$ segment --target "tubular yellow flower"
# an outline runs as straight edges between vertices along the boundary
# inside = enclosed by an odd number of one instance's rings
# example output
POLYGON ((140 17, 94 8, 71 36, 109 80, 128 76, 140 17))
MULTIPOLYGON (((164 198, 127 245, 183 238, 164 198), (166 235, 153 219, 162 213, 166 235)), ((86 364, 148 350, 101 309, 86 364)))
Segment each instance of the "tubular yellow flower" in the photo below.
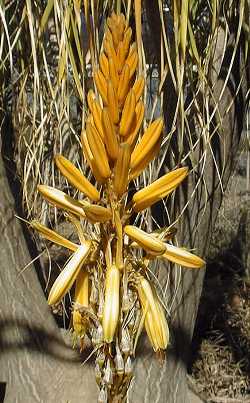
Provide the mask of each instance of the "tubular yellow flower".
POLYGON ((112 342, 115 334, 119 318, 120 305, 120 301, 119 297, 120 293, 120 270, 114 265, 110 266, 112 267, 107 268, 105 283, 105 296, 103 316, 103 327, 104 341, 108 343, 112 342))
POLYGON ((155 291, 156 290, 153 290, 155 301, 155 302, 158 312, 159 327, 161 328, 161 333, 160 337, 159 344, 160 349, 166 349, 169 343, 169 329, 167 321, 165 315, 164 310, 160 301, 155 291))
POLYGON ((184 180, 188 173, 188 168, 184 167, 168 173, 152 183, 143 189, 137 192, 133 197, 133 203, 134 203, 133 207, 134 211, 138 212, 148 207, 167 196, 170 193, 184 180))
POLYGON ((111 119, 108 108, 104 108, 102 111, 102 122, 104 133, 104 144, 105 142, 107 152, 111 160, 117 160, 119 147, 114 125, 113 121, 111 119))
POLYGON ((138 138, 139 132, 143 121, 145 110, 145 109, 144 105, 142 101, 139 101, 136 106, 135 111, 135 117, 133 126, 129 135, 126 139, 126 142, 131 145, 132 149, 133 149, 138 138))
POLYGON ((86 216, 86 218, 93 222, 93 223, 98 222, 104 222, 108 221, 112 218, 112 214, 110 209, 99 205, 95 205, 87 203, 83 201, 83 202, 80 203, 83 205, 84 212, 86 216))
POLYGON ((149 162, 147 157, 150 155, 152 150, 157 143, 161 135, 163 127, 163 120, 164 119, 160 118, 156 120, 148 127, 139 143, 135 148, 132 154, 131 159, 131 169, 136 169, 138 165, 142 165, 144 167, 141 169, 145 169, 149 162))
POLYGON ((85 217, 85 214, 82 206, 81 203, 66 194, 58 189, 45 185, 38 185, 37 189, 48 202, 57 207, 63 209, 79 216, 85 217))
POLYGON ((50 291, 48 299, 48 305, 52 305, 60 301, 69 290, 72 286, 78 275, 84 262, 88 256, 91 250, 91 242, 87 240, 84 245, 79 246, 77 250, 72 256, 54 283, 50 291))
POLYGON ((166 349, 169 341, 169 332, 167 322, 165 317, 164 312, 156 294, 155 290, 151 286, 148 280, 147 280, 142 276, 138 276, 138 287, 137 285, 138 294, 142 307, 145 317, 145 328, 146 330, 154 351, 162 350, 166 349))
POLYGON ((119 113, 118 102, 117 89, 115 90, 111 81, 109 79, 107 86, 107 96, 108 108, 110 116, 111 117, 114 124, 118 124, 119 122, 119 113))
POLYGON ((107 82, 104 75, 103 74, 100 70, 96 70, 93 74, 94 80, 97 88, 101 96, 104 103, 106 104, 107 102, 107 82))
POLYGON ((131 239, 135 241, 144 249, 151 254, 156 256, 161 255, 166 251, 166 247, 164 243, 162 241, 140 229, 135 226, 130 225, 126 225, 128 226, 125 226, 124 231, 131 239))
POLYGON ((125 100, 129 90, 130 76, 130 69, 128 65, 126 64, 125 64, 122 70, 122 72, 118 87, 118 102, 120 106, 123 106, 125 100))
MULTIPOLYGON (((88 307, 89 305, 89 275, 87 271, 83 269, 82 268, 76 278, 75 295, 74 302, 81 305, 81 306, 88 307)), ((74 306, 72 317, 72 321, 73 327, 75 334, 79 336, 79 337, 83 337, 85 335, 87 328, 87 320, 74 306)))
POLYGON ((144 77, 139 77, 135 82, 133 86, 133 89, 135 93, 136 97, 136 101, 137 103, 142 95, 145 85, 145 81, 144 77))
POLYGON ((114 189, 117 195, 120 197, 123 195, 127 188, 128 184, 128 176, 130 161, 131 156, 130 145, 125 143, 121 143, 119 149, 118 157, 114 170, 114 189))
MULTIPOLYGON (((169 343, 169 330, 166 319, 165 318, 164 311, 163 313, 164 317, 161 317, 162 312, 159 312, 159 315, 157 319, 161 321, 160 325, 162 328, 162 332, 160 333, 157 332, 157 328, 154 325, 155 321, 151 311, 149 308, 146 312, 145 317, 145 328, 151 344, 155 352, 166 349, 169 343)), ((161 306, 160 309, 162 310, 161 306)))
POLYGON ((79 273, 76 279, 75 292, 74 302, 75 302, 85 307, 89 307, 89 275, 88 271, 82 268, 79 272, 79 273))
POLYGON ((160 256, 161 258, 166 259, 172 262, 180 265, 183 266, 191 268, 200 268, 204 266, 205 265, 205 261, 199 257, 193 254, 182 248, 166 243, 166 250, 162 256, 160 256))
MULTIPOLYGON (((107 38, 104 38, 103 47, 104 47, 104 51, 107 56, 107 57, 109 60, 112 59, 115 66, 116 70, 118 70, 118 61, 116 52, 113 45, 113 41, 111 41, 107 38)), ((110 64, 109 67, 110 69, 110 64)))
POLYGON ((132 77, 136 69, 138 62, 138 55, 136 49, 136 45, 134 44, 130 47, 130 51, 127 59, 126 62, 128 65, 130 69, 130 78, 132 77))
POLYGON ((96 100, 94 100, 92 104, 92 115, 95 127, 102 140, 103 142, 104 140, 104 133, 102 123, 102 109, 99 102, 96 100))
POLYGON ((96 188, 88 181, 85 177, 71 162, 61 155, 56 155, 55 160, 56 164, 61 173, 63 174, 70 184, 79 190, 83 193, 88 197, 94 201, 99 201, 100 199, 100 195, 96 188))
POLYGON ((106 81, 109 77, 109 63, 108 59, 103 51, 100 55, 99 60, 100 67, 103 74, 106 79, 106 81))
MULTIPOLYGON (((109 60, 109 71, 110 81, 112 84, 112 88, 113 86, 114 91, 117 91, 118 87, 118 73, 117 68, 113 59, 111 57, 109 60)), ((108 89, 107 90, 108 92, 108 89)))
POLYGON ((89 109, 91 112, 92 114, 93 110, 93 102, 95 101, 96 97, 94 92, 91 88, 88 92, 87 96, 87 100, 89 109))
POLYGON ((132 36, 132 30, 129 26, 125 31, 123 40, 118 46, 118 51, 117 49, 119 63, 118 64, 121 70, 124 63, 128 54, 132 36))
POLYGON ((119 130, 119 134, 124 137, 129 136, 135 114, 136 100, 135 95, 133 90, 131 89, 126 98, 123 109, 120 124, 119 130))
POLYGON ((86 132, 84 130, 81 134, 81 140, 83 152, 86 159, 97 182, 102 183, 105 181, 105 178, 103 178, 95 159, 90 148, 87 138, 86 132))
POLYGON ((109 165, 108 158, 103 142, 100 136, 95 128, 91 123, 87 123, 86 132, 88 143, 92 154, 95 159, 95 163, 101 176, 104 180, 110 177, 111 173, 109 165))
POLYGON ((34 220, 30 222, 31 227, 36 230, 45 238, 58 245, 60 245, 73 251, 76 251, 79 246, 65 238, 56 232, 48 228, 37 221, 35 220, 34 220))
POLYGON ((131 168, 130 173, 130 180, 132 180, 139 176, 140 174, 147 166, 156 156, 159 152, 161 144, 161 136, 149 152, 136 164, 134 168, 131 168))

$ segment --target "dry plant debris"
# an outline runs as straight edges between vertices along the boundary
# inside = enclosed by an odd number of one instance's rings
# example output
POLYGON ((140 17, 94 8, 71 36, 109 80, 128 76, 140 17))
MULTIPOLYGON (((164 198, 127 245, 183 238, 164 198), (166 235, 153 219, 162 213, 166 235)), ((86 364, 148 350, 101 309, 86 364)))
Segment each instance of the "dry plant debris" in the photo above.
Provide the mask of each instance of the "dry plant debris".
POLYGON ((250 288, 246 281, 240 284, 225 293, 225 303, 218 309, 211 322, 211 329, 207 332, 206 337, 201 344, 198 357, 194 364, 192 374, 195 379, 196 387, 198 393, 205 401, 214 402, 250 402, 250 361, 249 357, 250 345, 250 288))
POLYGON ((131 44, 132 32, 123 14, 113 14, 108 18, 101 52, 99 56, 99 67, 95 69, 93 74, 96 91, 90 90, 87 97, 89 112, 81 138, 83 154, 95 180, 95 184, 91 183, 78 168, 62 155, 56 155, 55 160, 57 168, 70 184, 85 197, 76 199, 56 188, 45 185, 39 185, 38 190, 49 204, 65 211, 65 216, 74 226, 79 239, 79 243, 71 241, 35 220, 30 225, 45 238, 71 251, 71 255, 64 268, 55 281, 49 293, 48 300, 49 305, 56 305, 75 284, 72 314, 72 328, 75 341, 80 340, 81 349, 84 349, 84 340, 87 335, 91 342, 96 355, 95 376, 100 389, 99 402, 123 401, 133 375, 132 362, 139 336, 144 326, 154 351, 162 358, 169 342, 169 329, 161 299, 151 278, 149 269, 154 259, 165 259, 183 266, 198 269, 204 265, 204 261, 185 249, 170 244, 173 233, 169 227, 156 232, 148 233, 134 225, 133 217, 167 196, 186 178, 188 171, 186 167, 177 168, 131 195, 130 185, 146 168, 159 152, 163 136, 163 119, 159 118, 151 123, 140 137, 145 108, 142 99, 145 84, 144 78, 137 73, 138 55, 136 42, 131 44), (86 221, 91 224, 86 232, 84 224, 86 221))

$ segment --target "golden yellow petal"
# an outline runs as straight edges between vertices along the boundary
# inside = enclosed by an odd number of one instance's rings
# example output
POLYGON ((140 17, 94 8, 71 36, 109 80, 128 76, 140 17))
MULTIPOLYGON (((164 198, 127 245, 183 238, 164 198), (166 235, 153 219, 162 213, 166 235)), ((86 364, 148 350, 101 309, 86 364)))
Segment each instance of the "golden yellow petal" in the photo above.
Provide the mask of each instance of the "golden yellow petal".
POLYGON ((87 195, 86 196, 95 201, 99 201, 100 199, 100 195, 98 191, 78 169, 67 159, 61 155, 57 155, 56 157, 55 155, 55 161, 58 168, 61 172, 63 176, 67 179, 70 184, 83 193, 87 195))
POLYGON ((38 185, 37 189, 48 202, 55 206, 59 208, 61 208, 72 213, 80 216, 85 217, 85 214, 83 210, 82 206, 79 202, 60 190, 46 185, 38 185))
POLYGON ((134 194, 133 199, 133 209, 138 212, 148 207, 167 196, 170 193, 175 190, 178 185, 185 179, 188 173, 188 168, 184 167, 183 168, 179 168, 166 174, 151 184, 134 194))
POLYGON ((72 256, 54 283, 50 291, 48 299, 48 305, 52 305, 60 301, 64 296, 68 292, 72 286, 84 262, 88 256, 91 250, 91 242, 87 240, 84 245, 79 246, 77 250, 72 256))
POLYGON ((166 249, 166 245, 162 241, 140 229, 135 226, 130 225, 126 225, 128 226, 125 226, 124 231, 130 238, 138 243, 142 248, 146 250, 151 254, 156 255, 160 255, 164 253, 166 249))
POLYGON ((79 273, 76 279, 75 292, 74 302, 75 302, 86 307, 90 306, 89 305, 89 275, 88 271, 83 268, 79 271, 79 273))
POLYGON ((70 241, 59 234, 57 232, 50 229, 35 220, 34 220, 32 221, 31 221, 30 225, 36 230, 45 238, 56 244, 60 245, 73 251, 77 251, 75 250, 80 246, 70 241))
POLYGON ((182 248, 177 247, 166 243, 167 248, 163 255, 159 257, 169 260, 174 263, 190 268, 200 268, 204 266, 206 262, 199 257, 193 254, 182 248))
POLYGON ((120 303, 119 299, 120 291, 120 269, 113 265, 107 269, 106 277, 105 282, 105 297, 103 315, 103 320, 102 324, 103 326, 104 342, 110 343, 113 341, 118 322, 119 317, 120 303))

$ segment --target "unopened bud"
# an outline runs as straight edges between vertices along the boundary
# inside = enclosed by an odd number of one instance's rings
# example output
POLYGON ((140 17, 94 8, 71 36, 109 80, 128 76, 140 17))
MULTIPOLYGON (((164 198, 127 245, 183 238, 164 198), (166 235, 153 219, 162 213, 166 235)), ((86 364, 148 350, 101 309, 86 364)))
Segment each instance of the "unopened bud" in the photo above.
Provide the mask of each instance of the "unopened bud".
POLYGON ((102 367, 105 361, 105 355, 104 351, 100 351, 100 349, 97 354, 96 361, 99 365, 101 367, 102 367))
POLYGON ((129 316, 129 320, 128 325, 129 329, 133 329, 135 324, 136 316, 135 309, 132 309, 129 316))
POLYGON ((113 383, 113 372, 111 367, 110 358, 109 360, 108 358, 106 367, 104 371, 104 375, 103 379, 104 383, 108 385, 108 387, 112 385, 113 383))
POLYGON ((98 301, 98 290, 95 285, 93 281, 92 284, 90 296, 90 304, 92 305, 96 305, 98 301))
POLYGON ((99 345, 103 343, 103 329, 101 325, 99 325, 97 329, 93 332, 92 343, 95 345, 99 345))
POLYGON ((71 257, 68 262, 65 266, 63 270, 57 278, 52 287, 49 294, 48 301, 48 305, 52 305, 60 301, 69 290, 72 286, 76 279, 81 269, 83 264, 91 250, 91 244, 88 240, 84 245, 81 245, 71 257))
POLYGON ((98 403, 108 403, 108 397, 107 388, 105 387, 103 387, 100 391, 98 398, 98 403))
POLYGON ((98 363, 96 363, 95 368, 95 376, 97 384, 99 384, 102 376, 101 369, 98 363))
POLYGON ((110 343, 113 341, 119 318, 119 306, 120 300, 119 302, 120 282, 120 269, 113 265, 107 269, 106 277, 105 282, 105 298, 103 314, 103 320, 104 338, 105 342, 110 343))
POLYGON ((104 297, 102 292, 100 292, 99 295, 99 303, 97 315, 100 321, 101 321, 103 317, 104 301, 104 297))
POLYGON ((131 350, 131 341, 130 336, 128 330, 129 329, 123 328, 122 331, 121 344, 120 342, 121 349, 124 354, 129 354, 131 350))
POLYGON ((124 293, 122 297, 122 309, 125 313, 126 312, 129 310, 131 304, 130 301, 129 297, 127 293, 126 294, 124 293))
POLYGON ((117 344, 116 351, 116 355, 114 359, 115 363, 116 371, 118 375, 123 375, 124 373, 124 361, 120 350, 118 345, 117 344))
POLYGON ((125 364, 125 374, 128 376, 132 375, 132 363, 131 358, 129 355, 128 357, 125 364))

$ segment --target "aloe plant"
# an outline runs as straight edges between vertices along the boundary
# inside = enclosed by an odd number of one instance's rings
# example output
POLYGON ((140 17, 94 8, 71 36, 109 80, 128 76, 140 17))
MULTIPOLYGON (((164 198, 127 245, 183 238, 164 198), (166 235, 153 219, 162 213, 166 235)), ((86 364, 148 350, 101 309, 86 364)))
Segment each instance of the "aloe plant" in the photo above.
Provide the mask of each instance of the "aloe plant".
MULTIPOLYGON (((98 101, 88 90, 93 87, 93 76, 99 93, 105 97, 97 69, 103 38, 104 27, 113 11, 124 13, 125 19, 131 25, 138 52, 138 91, 147 83, 137 110, 138 121, 145 130, 154 121, 161 125, 157 112, 162 111, 165 119, 164 138, 154 144, 155 151, 140 171, 144 161, 140 156, 151 140, 150 135, 133 160, 133 165, 130 169, 133 186, 139 190, 133 204, 135 213, 148 206, 141 196, 144 191, 168 171, 184 166, 189 168, 188 180, 167 200, 159 194, 151 203, 152 207, 139 215, 123 229, 135 238, 130 243, 150 242, 161 237, 157 228, 166 226, 165 237, 175 233, 174 227, 178 227, 176 242, 194 248, 196 253, 204 256, 223 192, 232 169, 243 123, 246 87, 245 68, 248 58, 249 6, 247 1, 232 1, 226 10, 220 0, 209 3, 200 1, 144 2, 75 1, 71 2, 55 1, 36 4, 28 0, 24 2, 1 2, 1 65, 0 70, 2 111, 7 110, 6 98, 11 81, 13 96, 11 115, 16 141, 16 156, 18 172, 22 179, 23 203, 28 218, 35 218, 42 222, 32 221, 32 225, 46 237, 67 247, 76 255, 79 246, 47 227, 51 221, 61 223, 64 217, 37 195, 37 185, 42 183, 41 193, 55 187, 63 191, 63 198, 70 204, 75 196, 74 208, 93 219, 91 207, 70 191, 63 177, 74 186, 84 176, 93 185, 88 165, 98 182, 99 177, 95 167, 95 158, 83 157, 80 148, 80 133, 88 126, 91 134, 82 136, 82 147, 91 146, 93 122, 87 120, 87 101, 96 127, 111 134, 106 111, 117 125, 115 109, 105 110, 100 118, 98 101), (143 121, 144 109, 150 93, 150 68, 153 61, 157 67, 159 88, 152 101, 152 106, 143 121), (135 223, 137 228, 146 229, 148 234, 136 232, 136 228, 128 228, 135 223), (138 194, 141 207, 135 205, 138 194), (58 175, 56 164, 63 175, 58 175), (78 178, 71 175, 73 169, 78 178), (82 167, 82 172, 75 166, 82 167)), ((152 400, 158 390, 159 401, 186 401, 185 362, 192 333, 203 277, 202 271, 182 271, 178 265, 185 265, 193 259, 191 252, 170 243, 158 260, 160 264, 156 271, 140 274, 135 284, 139 297, 149 339, 156 351, 163 340, 154 337, 150 328, 143 288, 149 286, 144 281, 150 281, 153 297, 158 292, 167 311, 172 337, 167 360, 160 366, 146 349, 135 367, 135 379, 129 391, 131 401, 142 401, 146 395, 152 400), (175 268, 166 262, 175 262, 175 268), (174 354, 179 351, 179 358, 174 354)), ((80 398, 95 401, 94 389, 87 390, 80 386, 59 390, 64 399, 80 398)), ((74 310, 76 329, 88 329, 88 322, 84 318, 85 308, 74 310)), ((110 171, 115 172, 116 145, 107 140, 105 147, 112 162, 110 171)), ((72 366, 70 372, 65 369, 65 376, 74 385, 79 381, 72 366)), ((77 291, 81 282, 85 290, 88 276, 80 279, 77 266, 72 279, 77 279, 77 291)), ((129 183, 116 180, 115 186, 120 198, 129 183)), ((113 56, 107 48, 99 62, 104 68, 113 56)), ((123 117, 122 132, 126 139, 129 120, 123 117)), ((93 227, 91 222, 80 231, 80 238, 93 227)), ((101 187, 95 190, 89 186, 97 202, 101 187)), ((99 165, 99 172, 109 175, 109 170, 99 165)), ((85 379, 91 379, 85 364, 83 372, 85 379)), ((78 294, 81 307, 89 304, 78 294)), ((107 359, 107 374, 112 367, 112 361, 107 359)), ((119 348, 116 353, 120 363, 122 354, 119 348)), ((128 109, 133 110, 133 94, 128 109)), ((105 390, 101 388, 101 397, 106 398, 105 390)), ((40 293, 38 305, 44 306, 40 293)), ((121 162, 118 176, 123 177, 121 162)), ((74 227, 80 228, 73 216, 74 227)), ((125 67, 124 78, 130 74, 125 67)), ((21 380, 16 373, 17 385, 21 380)))

